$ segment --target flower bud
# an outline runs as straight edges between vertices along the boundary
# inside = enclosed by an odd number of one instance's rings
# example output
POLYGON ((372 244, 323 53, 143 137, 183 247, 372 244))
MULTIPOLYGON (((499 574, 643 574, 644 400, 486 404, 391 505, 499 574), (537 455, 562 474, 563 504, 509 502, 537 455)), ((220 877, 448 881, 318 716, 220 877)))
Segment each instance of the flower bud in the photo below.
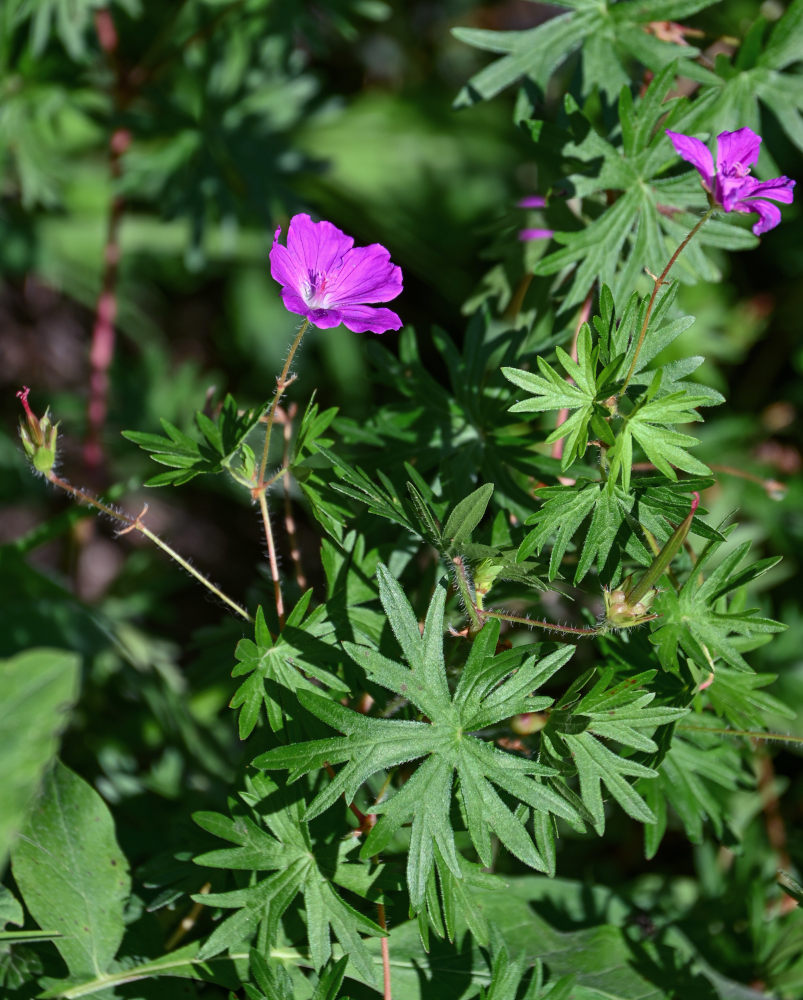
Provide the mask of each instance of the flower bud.
POLYGON ((24 410, 24 418, 20 420, 20 435, 25 452, 36 470, 46 475, 51 472, 55 463, 58 431, 58 423, 53 423, 48 408, 41 419, 35 416, 28 402, 29 389, 26 385, 17 395, 21 402, 24 410))
POLYGON ((495 562, 491 559, 485 559, 480 562, 475 569, 474 574, 474 584, 477 594, 484 597, 490 590, 496 579, 502 571, 503 567, 495 562))
POLYGON ((657 593, 655 588, 650 589, 639 601, 631 601, 625 588, 632 579, 628 578, 619 589, 612 591, 604 590, 605 610, 605 623, 612 628, 627 628, 639 625, 655 617, 650 612, 650 607, 657 593))
POLYGON ((549 716, 547 712, 529 712, 513 716, 510 722, 510 727, 514 733, 524 736, 536 733, 543 729, 547 724, 549 720, 549 716))

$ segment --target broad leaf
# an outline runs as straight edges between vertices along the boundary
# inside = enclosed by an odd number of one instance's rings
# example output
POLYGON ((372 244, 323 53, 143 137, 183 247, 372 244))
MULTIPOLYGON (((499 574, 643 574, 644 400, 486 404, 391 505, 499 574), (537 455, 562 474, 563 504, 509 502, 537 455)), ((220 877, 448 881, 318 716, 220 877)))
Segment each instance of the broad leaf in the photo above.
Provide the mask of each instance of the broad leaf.
POLYGON ((0 688, 3 694, 0 704, 0 770, 4 776, 0 790, 0 871, 4 867, 7 852, 15 835, 23 824, 27 810, 35 796, 44 771, 57 750, 59 734, 67 722, 67 712, 76 698, 79 675, 79 659, 75 654, 55 649, 31 649, 11 659, 0 662, 0 688))
POLYGON ((98 977, 107 971, 117 952, 124 932, 123 912, 131 884, 126 860, 117 844, 112 817, 101 797, 81 778, 62 764, 58 762, 45 779, 40 798, 29 813, 28 821, 12 851, 12 870, 28 910, 43 929, 59 931, 62 936, 53 941, 73 977, 98 977))

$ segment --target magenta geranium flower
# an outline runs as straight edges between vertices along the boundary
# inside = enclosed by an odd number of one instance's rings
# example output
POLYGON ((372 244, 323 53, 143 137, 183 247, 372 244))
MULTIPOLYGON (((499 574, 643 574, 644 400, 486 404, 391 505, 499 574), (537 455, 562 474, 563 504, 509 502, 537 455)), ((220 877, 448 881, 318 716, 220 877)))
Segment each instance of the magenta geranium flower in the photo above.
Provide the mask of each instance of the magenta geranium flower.
POLYGON ((373 307, 372 303, 384 302, 394 299, 402 290, 401 268, 391 263, 389 251, 378 243, 363 247, 354 247, 354 240, 328 221, 313 222, 308 214, 297 214, 290 220, 286 247, 279 243, 281 228, 277 229, 270 255, 271 276, 282 285, 281 293, 284 304, 289 311, 303 316, 318 328, 332 328, 342 323, 352 331, 382 333, 388 330, 397 330, 403 325, 400 317, 390 309, 373 307))
POLYGON ((760 219, 752 227, 755 235, 759 235, 777 226, 781 220, 780 208, 771 202, 792 203, 795 181, 784 176, 762 182, 750 176, 750 168, 757 162, 762 138, 747 127, 730 132, 724 131, 717 136, 717 154, 716 171, 711 153, 702 141, 696 138, 665 130, 678 154, 697 169, 705 189, 715 204, 726 212, 757 213, 760 219))

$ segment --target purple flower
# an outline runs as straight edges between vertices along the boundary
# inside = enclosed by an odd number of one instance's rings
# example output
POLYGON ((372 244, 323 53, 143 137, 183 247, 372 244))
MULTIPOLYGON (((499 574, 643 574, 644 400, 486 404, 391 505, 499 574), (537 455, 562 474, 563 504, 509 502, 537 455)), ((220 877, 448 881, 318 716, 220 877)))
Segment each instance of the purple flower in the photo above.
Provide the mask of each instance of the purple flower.
MULTIPOLYGON (((551 239, 554 233, 553 229, 543 228, 526 228, 519 231, 518 238, 522 241, 529 241, 547 239, 551 239)), ((518 207, 526 209, 542 209, 546 207, 547 201, 546 197, 541 195, 533 195, 522 198, 517 204, 518 207)))
POLYGON ((784 176, 761 183, 750 175, 750 168, 757 162, 762 139, 748 127, 733 131, 720 133, 717 138, 717 162, 715 171, 712 155, 703 142, 696 138, 665 130, 677 153, 696 168, 701 177, 702 184, 714 203, 726 212, 757 213, 760 219, 752 227, 755 235, 759 235, 777 226, 781 220, 780 210, 773 202, 792 203, 795 181, 784 176))
POLYGON ((385 308, 375 308, 366 303, 387 302, 402 292, 402 275, 400 267, 391 263, 389 251, 379 244, 354 248, 354 240, 328 221, 313 222, 308 214, 297 214, 290 220, 286 247, 279 243, 281 228, 277 229, 270 255, 271 276, 282 285, 281 294, 285 307, 290 311, 301 315, 319 328, 332 328, 342 323, 352 331, 382 333, 390 329, 397 330, 403 325, 397 313, 385 308))

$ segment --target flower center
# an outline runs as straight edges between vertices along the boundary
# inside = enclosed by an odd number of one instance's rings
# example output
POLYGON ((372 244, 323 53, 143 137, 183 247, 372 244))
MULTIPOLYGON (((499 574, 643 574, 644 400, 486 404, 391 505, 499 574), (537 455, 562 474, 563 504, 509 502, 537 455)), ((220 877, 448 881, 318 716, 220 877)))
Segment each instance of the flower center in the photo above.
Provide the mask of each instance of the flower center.
POLYGON ((750 167, 744 165, 739 161, 735 161, 730 167, 727 172, 728 175, 738 177, 744 177, 750 175, 750 167))
POLYGON ((325 307, 325 295, 327 280, 325 272, 310 270, 308 272, 308 279, 305 298, 308 304, 314 308, 320 308, 325 307))

